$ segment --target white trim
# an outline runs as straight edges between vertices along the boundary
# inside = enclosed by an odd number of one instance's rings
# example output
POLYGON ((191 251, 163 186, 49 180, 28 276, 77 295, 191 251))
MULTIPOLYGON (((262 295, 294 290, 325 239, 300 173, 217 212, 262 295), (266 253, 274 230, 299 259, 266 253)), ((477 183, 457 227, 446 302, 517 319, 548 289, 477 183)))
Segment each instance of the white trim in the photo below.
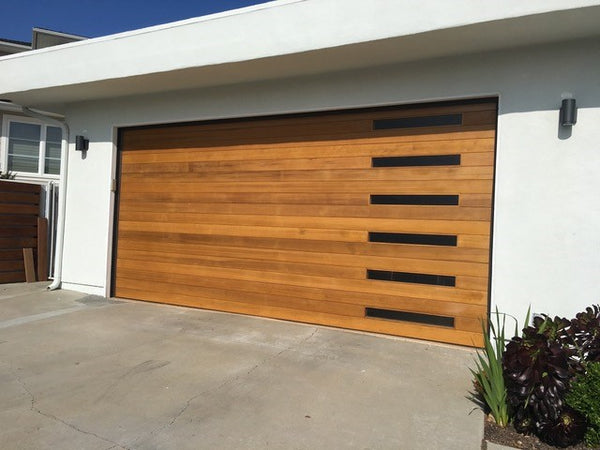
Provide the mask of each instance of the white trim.
POLYGON ((40 136, 40 142, 38 150, 38 173, 31 172, 13 171, 16 175, 16 179, 38 182, 47 182, 61 179, 59 175, 44 173, 45 167, 46 140, 48 127, 61 128, 43 121, 26 116, 6 115, 3 115, 2 134, 0 142, 0 167, 3 172, 8 170, 8 151, 10 123, 14 122, 41 125, 40 136))
POLYGON ((80 40, 84 40, 89 38, 85 36, 84 36, 66 33, 47 29, 38 27, 33 27, 32 32, 41 34, 45 34, 55 36, 68 38, 72 38, 80 40))

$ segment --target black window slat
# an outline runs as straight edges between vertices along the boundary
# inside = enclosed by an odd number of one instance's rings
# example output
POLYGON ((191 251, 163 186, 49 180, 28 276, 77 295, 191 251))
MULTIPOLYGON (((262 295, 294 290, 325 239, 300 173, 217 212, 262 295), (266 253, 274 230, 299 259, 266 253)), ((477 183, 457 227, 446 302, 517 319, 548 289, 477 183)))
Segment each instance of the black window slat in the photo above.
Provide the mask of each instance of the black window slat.
POLYGON ((427 314, 402 311, 384 309, 367 307, 365 310, 365 316, 367 317, 391 320, 410 322, 422 324, 441 326, 452 328, 454 328, 454 318, 452 317, 427 314))
POLYGON ((451 205, 455 206, 459 204, 459 195, 403 195, 385 194, 383 195, 375 194, 370 196, 370 204, 389 205, 451 205))
POLYGON ((415 156, 403 156, 381 157, 372 157, 372 167, 376 168, 381 167, 406 167, 429 166, 437 166, 460 165, 461 161, 461 154, 454 154, 452 155, 437 155, 415 156))
POLYGON ((367 279, 386 281, 411 283, 454 287, 457 279, 453 276, 403 272, 388 271, 367 269, 366 274, 367 279))
POLYGON ((416 234, 404 233, 374 232, 369 232, 369 242, 381 243, 404 244, 427 245, 450 246, 457 246, 457 236, 453 235, 416 234))

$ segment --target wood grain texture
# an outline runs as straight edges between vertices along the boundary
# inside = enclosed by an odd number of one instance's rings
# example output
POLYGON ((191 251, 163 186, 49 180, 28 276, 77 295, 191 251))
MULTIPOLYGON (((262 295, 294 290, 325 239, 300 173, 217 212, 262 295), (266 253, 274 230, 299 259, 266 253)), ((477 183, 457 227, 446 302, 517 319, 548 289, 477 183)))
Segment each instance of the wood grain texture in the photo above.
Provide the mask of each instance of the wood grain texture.
POLYGON ((41 186, 37 185, 4 180, 0 180, 0 283, 21 282, 28 280, 35 280, 35 270, 34 255, 39 255, 38 246, 40 242, 37 238, 39 233, 38 226, 41 186))
POLYGON ((114 296, 249 314, 475 346, 481 346, 480 320, 487 318, 491 201, 493 186, 496 106, 495 102, 431 107, 393 108, 303 116, 175 125, 121 130, 120 181, 113 290, 114 296), (462 114, 462 125, 374 130, 373 120, 437 115, 462 114), (418 245, 368 242, 369 232, 456 235, 457 246, 418 245), (455 166, 372 167, 373 157, 445 155, 460 154, 462 164, 455 166), (365 307, 453 317, 454 328, 365 317, 365 307), (370 205, 371 194, 402 195, 459 195, 458 205, 370 205), (455 287, 366 279, 366 269, 455 277, 455 287))

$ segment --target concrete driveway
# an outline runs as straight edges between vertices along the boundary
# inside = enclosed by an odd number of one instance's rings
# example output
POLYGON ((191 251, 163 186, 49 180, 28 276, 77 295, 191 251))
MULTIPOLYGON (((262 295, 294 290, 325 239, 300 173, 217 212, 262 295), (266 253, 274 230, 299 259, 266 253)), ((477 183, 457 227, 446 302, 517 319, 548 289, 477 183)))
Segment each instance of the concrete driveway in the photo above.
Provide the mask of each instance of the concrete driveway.
POLYGON ((474 353, 467 349, 258 318, 138 302, 113 301, 69 291, 46 292, 44 283, 0 286, 0 449, 317 449, 481 449, 483 415, 466 397, 470 385, 468 369, 474 353))

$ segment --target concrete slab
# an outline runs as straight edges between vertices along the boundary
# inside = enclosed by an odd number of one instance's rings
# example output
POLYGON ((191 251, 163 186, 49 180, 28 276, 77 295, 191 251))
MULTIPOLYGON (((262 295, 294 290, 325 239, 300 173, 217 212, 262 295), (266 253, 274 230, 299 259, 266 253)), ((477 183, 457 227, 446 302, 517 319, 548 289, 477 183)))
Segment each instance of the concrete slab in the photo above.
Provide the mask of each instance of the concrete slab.
POLYGON ((483 436, 483 416, 467 398, 473 352, 467 349, 257 318, 139 302, 113 301, 66 291, 47 292, 44 285, 14 290, 0 298, 0 430, 0 448, 125 449, 322 449, 328 448, 480 449, 483 436))

